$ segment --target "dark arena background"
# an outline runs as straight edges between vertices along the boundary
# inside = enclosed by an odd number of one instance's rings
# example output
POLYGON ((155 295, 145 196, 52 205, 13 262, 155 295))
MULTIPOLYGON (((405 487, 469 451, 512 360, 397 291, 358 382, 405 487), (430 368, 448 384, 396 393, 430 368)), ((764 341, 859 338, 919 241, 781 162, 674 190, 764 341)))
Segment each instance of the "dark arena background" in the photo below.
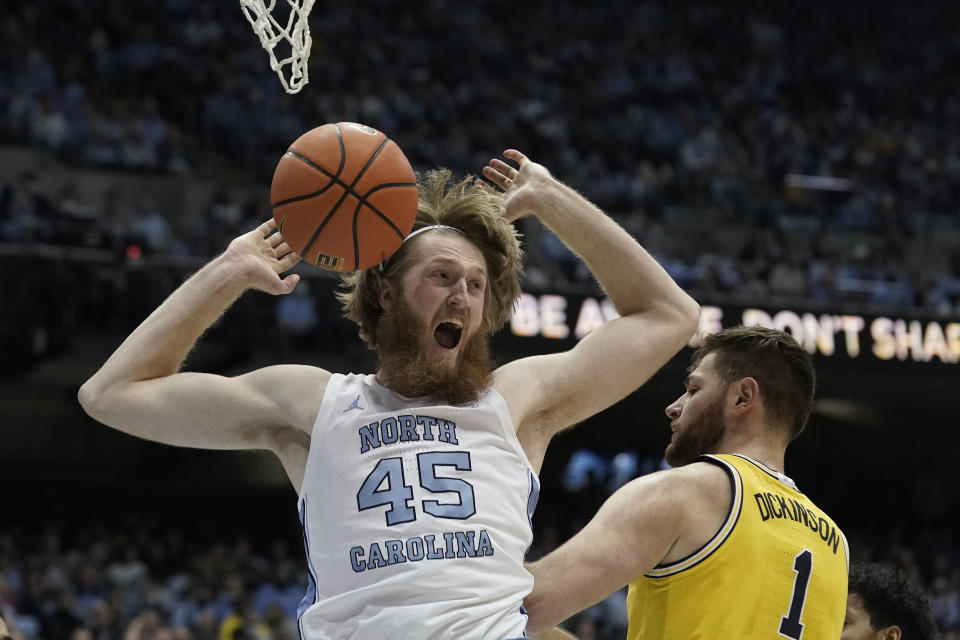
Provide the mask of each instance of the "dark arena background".
MULTIPOLYGON (((505 148, 517 147, 593 200, 626 227, 703 306, 702 331, 744 323, 785 328, 813 353, 821 382, 808 430, 787 452, 787 473, 848 533, 854 558, 902 568, 929 592, 945 639, 960 631, 960 483, 957 479, 960 419, 960 5, 951 3, 529 1, 335 3, 313 9, 310 83, 297 95, 286 95, 235 1, 32 0, 5 5, 0 27, 0 612, 16 625, 15 639, 296 638, 292 614, 307 584, 294 492, 271 455, 178 449, 138 440, 94 423, 78 407, 76 391, 129 332, 183 280, 237 236, 269 216, 269 182, 276 162, 293 138, 324 122, 355 121, 376 127, 398 142, 418 171, 438 166, 473 174, 505 148)), ((531 558, 548 551, 579 529, 616 486, 660 467, 669 432, 663 408, 681 393, 687 349, 629 399, 557 438, 546 455, 531 558)), ((205 336, 186 368, 229 375, 280 362, 314 363, 334 371, 370 371, 375 364, 334 302, 335 278, 317 268, 299 265, 304 282, 287 298, 248 292, 205 336)), ((612 310, 573 255, 534 221, 523 220, 527 275, 512 323, 492 340, 497 361, 570 347, 612 310)), ((581 638, 623 639, 626 621, 622 593, 567 622, 581 638)))

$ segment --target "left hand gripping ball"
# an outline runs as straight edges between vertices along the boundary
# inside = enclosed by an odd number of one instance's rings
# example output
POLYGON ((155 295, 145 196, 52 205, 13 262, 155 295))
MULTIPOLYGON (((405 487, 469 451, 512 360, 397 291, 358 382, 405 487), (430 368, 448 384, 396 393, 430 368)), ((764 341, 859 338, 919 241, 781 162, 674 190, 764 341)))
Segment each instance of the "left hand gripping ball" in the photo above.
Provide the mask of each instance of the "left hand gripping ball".
POLYGON ((343 122, 323 125, 307 132, 294 141, 277 165, 271 188, 272 212, 284 240, 305 261, 333 271, 347 272, 376 266, 397 250, 412 228, 417 212, 418 194, 414 172, 399 146, 380 132, 362 124, 343 122))

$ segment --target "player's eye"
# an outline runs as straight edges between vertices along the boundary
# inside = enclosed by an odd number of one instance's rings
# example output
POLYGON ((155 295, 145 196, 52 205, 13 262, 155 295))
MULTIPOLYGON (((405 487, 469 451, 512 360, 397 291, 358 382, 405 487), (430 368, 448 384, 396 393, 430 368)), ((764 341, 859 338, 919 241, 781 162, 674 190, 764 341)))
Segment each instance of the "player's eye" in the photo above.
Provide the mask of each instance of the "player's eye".
POLYGON ((470 286, 478 290, 482 290, 483 288, 483 283, 479 281, 471 281, 470 286))

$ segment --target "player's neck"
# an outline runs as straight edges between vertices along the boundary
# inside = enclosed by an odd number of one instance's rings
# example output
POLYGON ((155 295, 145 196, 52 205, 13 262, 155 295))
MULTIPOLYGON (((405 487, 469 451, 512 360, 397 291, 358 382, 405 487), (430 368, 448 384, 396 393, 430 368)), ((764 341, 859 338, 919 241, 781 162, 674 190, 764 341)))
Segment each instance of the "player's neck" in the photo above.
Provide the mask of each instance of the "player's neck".
POLYGON ((385 371, 381 368, 375 373, 375 379, 380 386, 403 399, 411 400, 424 398, 433 395, 429 389, 415 388, 398 376, 391 376, 389 372, 385 371))
POLYGON ((727 437, 723 439, 718 447, 718 453, 740 454, 757 461, 781 473, 785 473, 785 447, 780 443, 772 438, 760 438, 738 437, 729 433, 727 437))

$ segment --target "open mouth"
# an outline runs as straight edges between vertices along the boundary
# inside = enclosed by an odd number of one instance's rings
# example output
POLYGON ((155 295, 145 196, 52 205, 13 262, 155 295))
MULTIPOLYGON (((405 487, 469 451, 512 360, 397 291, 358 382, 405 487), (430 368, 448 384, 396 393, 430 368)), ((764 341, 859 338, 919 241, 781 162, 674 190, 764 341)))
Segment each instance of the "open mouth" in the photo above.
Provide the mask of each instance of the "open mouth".
POLYGON ((434 332, 435 339, 440 346, 449 349, 455 348, 459 343, 462 336, 463 326, 460 321, 446 321, 440 323, 436 328, 434 332))

